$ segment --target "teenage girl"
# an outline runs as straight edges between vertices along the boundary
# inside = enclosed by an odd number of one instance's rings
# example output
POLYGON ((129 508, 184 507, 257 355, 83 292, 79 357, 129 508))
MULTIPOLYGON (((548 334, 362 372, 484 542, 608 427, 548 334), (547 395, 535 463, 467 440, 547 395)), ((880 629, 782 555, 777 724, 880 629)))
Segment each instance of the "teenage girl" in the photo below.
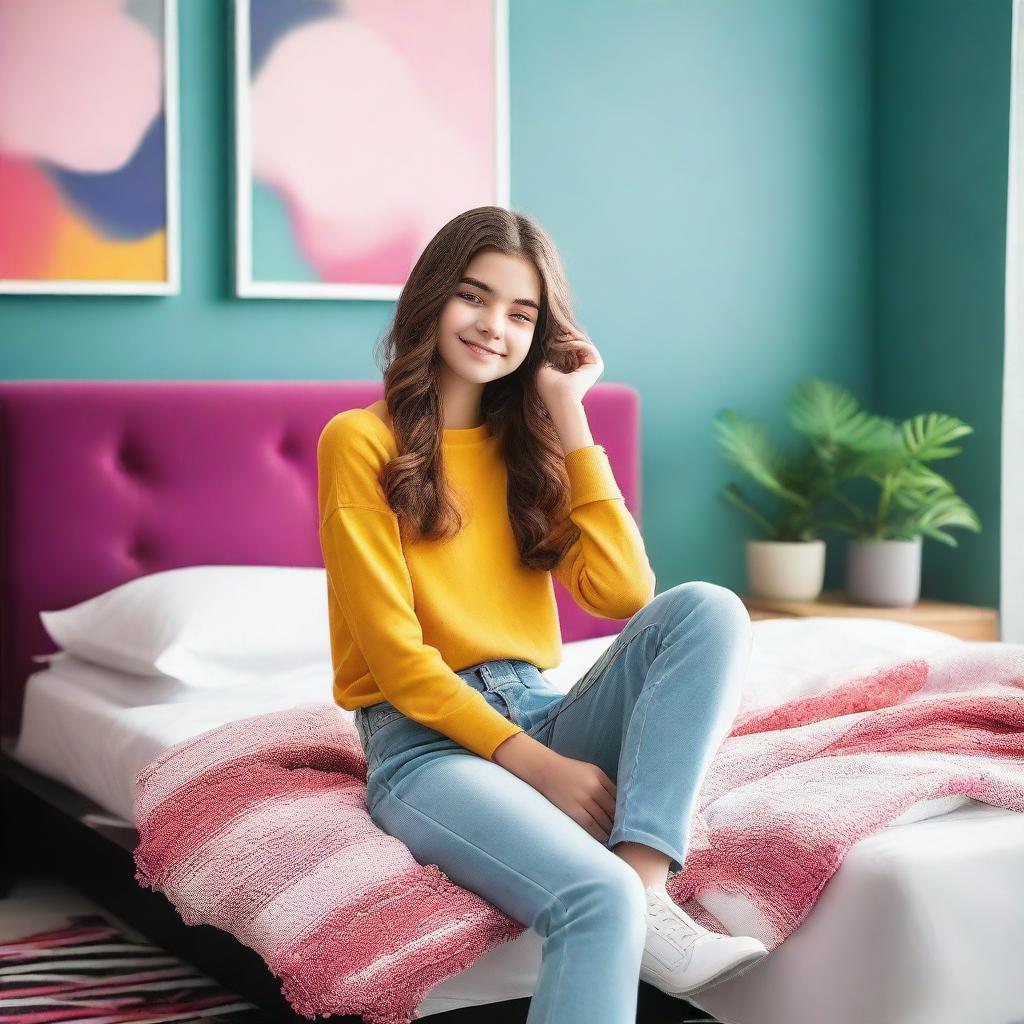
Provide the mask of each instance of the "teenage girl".
POLYGON ((367 810, 378 827, 401 840, 420 864, 436 864, 452 881, 478 894, 544 938, 542 960, 527 1020, 531 1024, 633 1024, 641 978, 681 998, 749 968, 768 952, 756 938, 718 935, 699 926, 666 894, 667 874, 682 869, 695 800, 711 761, 734 721, 752 643, 749 615, 732 590, 698 580, 658 593, 639 530, 626 508, 603 447, 594 443, 581 399, 604 371, 600 353, 575 322, 561 261, 552 240, 534 218, 502 207, 480 207, 455 216, 427 245, 408 278, 385 336, 384 399, 333 416, 318 444, 320 537, 328 581, 335 702, 351 711, 367 757, 367 810), (568 694, 560 693, 541 673, 561 662, 561 643, 552 575, 593 615, 630 621, 568 694))

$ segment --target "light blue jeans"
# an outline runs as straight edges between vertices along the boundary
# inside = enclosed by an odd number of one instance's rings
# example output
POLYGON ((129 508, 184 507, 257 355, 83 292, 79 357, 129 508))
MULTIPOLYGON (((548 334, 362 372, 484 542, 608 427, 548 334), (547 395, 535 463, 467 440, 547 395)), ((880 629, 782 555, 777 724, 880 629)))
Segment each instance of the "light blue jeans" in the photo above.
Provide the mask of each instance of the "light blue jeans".
POLYGON ((408 718, 386 701, 355 711, 355 722, 367 756, 367 807, 372 820, 384 831, 402 841, 420 864, 437 864, 453 882, 476 893, 543 937, 541 964, 527 1019, 528 1024, 634 1024, 637 1008, 640 964, 646 936, 646 903, 643 883, 633 868, 611 851, 619 842, 630 841, 653 847, 671 858, 670 872, 680 870, 685 859, 690 821, 704 777, 737 712, 752 645, 749 613, 733 590, 695 580, 660 593, 630 619, 617 638, 568 693, 558 692, 534 665, 521 660, 490 660, 457 672, 494 707, 538 741, 565 756, 598 765, 616 784, 616 806, 610 838, 603 844, 530 785, 496 763, 480 757, 438 732, 408 718))

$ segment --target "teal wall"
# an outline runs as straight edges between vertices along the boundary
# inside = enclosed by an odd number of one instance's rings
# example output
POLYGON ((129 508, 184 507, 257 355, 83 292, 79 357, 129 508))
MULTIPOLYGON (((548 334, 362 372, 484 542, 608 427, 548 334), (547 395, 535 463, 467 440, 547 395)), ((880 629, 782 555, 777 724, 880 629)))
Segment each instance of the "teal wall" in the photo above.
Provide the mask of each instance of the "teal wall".
MULTIPOLYGON (((716 449, 709 422, 728 405, 757 417, 785 440, 784 400, 797 380, 814 375, 838 379, 868 403, 880 385, 875 372, 873 265, 877 247, 872 225, 876 165, 872 159, 872 94, 890 83, 872 72, 875 20, 871 0, 719 0, 715 2, 510 0, 512 206, 534 214, 548 227, 562 252, 582 321, 603 353, 606 379, 635 385, 643 400, 643 526, 660 591, 685 579, 710 579, 742 591, 746 519, 715 496, 722 484, 737 475, 716 449)), ((229 5, 183 0, 181 6, 182 295, 170 298, 0 296, 0 375, 10 378, 179 378, 380 379, 372 348, 394 309, 391 302, 234 300, 231 282, 229 5)), ((831 547, 826 586, 841 584, 841 544, 831 547)), ((955 572, 974 571, 961 554, 955 572)))
POLYGON ((961 441, 962 454, 933 464, 980 515, 982 533, 954 530, 957 548, 925 542, 921 590, 934 597, 997 606, 999 601, 1000 474, 1011 21, 1010 0, 887 0, 877 6, 875 54, 875 101, 874 392, 879 411, 898 418, 935 410, 960 417, 975 429, 961 441))

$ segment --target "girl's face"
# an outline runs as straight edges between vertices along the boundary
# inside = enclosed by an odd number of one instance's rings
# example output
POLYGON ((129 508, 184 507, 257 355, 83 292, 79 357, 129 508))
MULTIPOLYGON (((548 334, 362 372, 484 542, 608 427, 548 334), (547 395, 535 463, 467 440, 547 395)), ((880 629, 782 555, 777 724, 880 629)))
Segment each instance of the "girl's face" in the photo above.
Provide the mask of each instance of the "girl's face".
POLYGON ((542 282, 538 271, 530 260, 493 251, 479 252, 472 260, 441 311, 438 329, 438 350, 444 364, 445 376, 481 385, 512 373, 522 364, 530 350, 540 306, 542 282), (470 348, 470 342, 491 350, 493 355, 470 348))

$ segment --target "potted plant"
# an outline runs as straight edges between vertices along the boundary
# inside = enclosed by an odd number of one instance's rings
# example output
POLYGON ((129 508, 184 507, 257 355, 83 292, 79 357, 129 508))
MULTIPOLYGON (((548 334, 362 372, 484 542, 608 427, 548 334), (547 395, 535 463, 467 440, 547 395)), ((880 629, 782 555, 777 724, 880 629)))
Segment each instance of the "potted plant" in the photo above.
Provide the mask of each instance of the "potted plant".
POLYGON ((715 437, 725 457, 737 465, 760 487, 775 499, 776 510, 763 513, 735 482, 720 489, 719 496, 749 517, 764 535, 764 539, 749 539, 746 544, 747 592, 756 597, 793 600, 814 600, 822 591, 825 568, 825 541, 815 536, 820 528, 817 513, 818 503, 831 492, 834 485, 826 466, 822 464, 812 446, 806 444, 795 453, 787 454, 778 449, 758 423, 733 409, 725 409, 712 420, 715 437))
POLYGON ((959 527, 981 532, 977 514, 956 494, 950 482, 925 464, 959 454, 962 449, 950 445, 973 429, 955 417, 940 413, 921 414, 900 423, 864 412, 851 394, 828 382, 816 382, 829 390, 828 406, 843 413, 835 424, 812 410, 821 393, 808 392, 811 400, 799 425, 820 455, 824 450, 836 468, 835 487, 830 496, 839 506, 839 518, 827 525, 853 535, 847 546, 844 589, 849 601, 862 604, 895 607, 913 605, 920 595, 922 537, 930 537, 955 548, 957 540, 943 528, 959 527), (839 483, 864 478, 879 488, 877 504, 867 513, 840 491, 839 483), (860 424, 855 432, 846 428, 852 423, 860 424))

